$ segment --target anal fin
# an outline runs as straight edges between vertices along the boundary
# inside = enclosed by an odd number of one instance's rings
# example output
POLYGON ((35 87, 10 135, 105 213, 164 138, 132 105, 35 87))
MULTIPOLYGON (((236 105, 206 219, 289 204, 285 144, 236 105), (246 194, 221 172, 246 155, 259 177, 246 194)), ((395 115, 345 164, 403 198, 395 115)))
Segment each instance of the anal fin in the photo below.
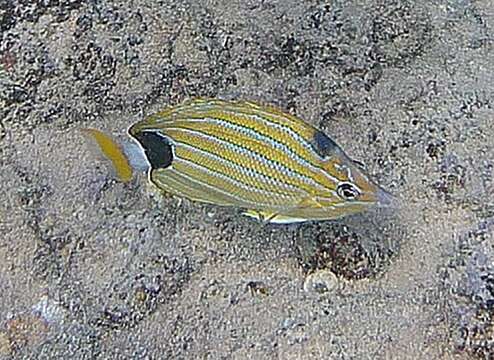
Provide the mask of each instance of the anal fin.
POLYGON ((275 212, 255 210, 247 210, 243 212, 243 215, 254 218, 264 223, 281 224, 287 224, 305 222, 311 220, 304 218, 292 217, 279 214, 275 212))

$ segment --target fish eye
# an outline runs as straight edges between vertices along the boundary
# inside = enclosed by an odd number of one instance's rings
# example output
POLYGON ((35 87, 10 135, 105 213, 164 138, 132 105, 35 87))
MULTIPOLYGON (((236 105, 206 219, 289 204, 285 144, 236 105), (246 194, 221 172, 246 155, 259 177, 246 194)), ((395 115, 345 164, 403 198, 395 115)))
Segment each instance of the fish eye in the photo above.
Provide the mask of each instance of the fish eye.
POLYGON ((357 187, 350 183, 342 183, 338 185, 337 190, 337 194, 342 198, 346 200, 353 200, 357 198, 360 194, 360 192, 357 187))

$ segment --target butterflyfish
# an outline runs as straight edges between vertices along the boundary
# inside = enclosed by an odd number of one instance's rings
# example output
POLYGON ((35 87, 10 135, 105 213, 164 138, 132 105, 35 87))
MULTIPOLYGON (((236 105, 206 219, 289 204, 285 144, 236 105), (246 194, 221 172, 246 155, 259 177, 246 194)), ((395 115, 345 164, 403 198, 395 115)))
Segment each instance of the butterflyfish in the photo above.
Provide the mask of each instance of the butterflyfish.
POLYGON ((393 203, 394 197, 373 182, 360 163, 353 160, 325 133, 301 119, 276 108, 245 101, 229 101, 210 99, 196 99, 154 114, 132 125, 127 131, 133 142, 121 144, 108 135, 97 129, 84 129, 85 133, 93 139, 103 155, 111 162, 119 179, 124 182, 130 181, 136 171, 146 171, 150 182, 167 193, 199 202, 242 209, 245 215, 270 223, 291 223, 316 220, 327 220, 365 211, 373 206, 388 206, 393 203))

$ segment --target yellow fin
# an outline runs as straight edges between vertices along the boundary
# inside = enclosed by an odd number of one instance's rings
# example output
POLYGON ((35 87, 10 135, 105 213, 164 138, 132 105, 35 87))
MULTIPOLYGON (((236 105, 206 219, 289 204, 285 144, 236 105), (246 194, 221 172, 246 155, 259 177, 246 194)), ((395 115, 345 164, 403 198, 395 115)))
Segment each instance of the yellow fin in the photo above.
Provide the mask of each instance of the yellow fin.
POLYGON ((113 166, 119 179, 123 182, 128 182, 132 179, 133 173, 132 168, 130 165, 129 161, 123 151, 121 146, 109 136, 99 130, 91 128, 87 128, 85 129, 81 129, 82 133, 96 142, 100 150, 104 157, 110 160, 113 166))

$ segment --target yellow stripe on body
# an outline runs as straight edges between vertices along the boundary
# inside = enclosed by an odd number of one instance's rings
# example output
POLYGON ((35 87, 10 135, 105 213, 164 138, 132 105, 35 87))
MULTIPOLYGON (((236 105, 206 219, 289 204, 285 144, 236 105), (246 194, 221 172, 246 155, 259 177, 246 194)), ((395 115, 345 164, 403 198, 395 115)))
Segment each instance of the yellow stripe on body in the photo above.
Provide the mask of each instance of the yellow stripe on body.
POLYGON ((317 130, 302 123, 296 126, 287 121, 284 122, 275 117, 253 112, 247 113, 240 112, 244 108, 232 108, 226 107, 205 111, 201 111, 200 109, 188 110, 176 115, 174 122, 182 120, 184 121, 198 119, 215 119, 250 130, 262 136, 274 139, 284 144, 314 166, 320 165, 321 159, 316 152, 312 149, 310 141, 317 130))
MULTIPOLYGON (((280 171, 289 173, 294 172, 310 179, 315 183, 311 189, 305 189, 310 193, 316 195, 322 192, 327 195, 329 190, 334 190, 336 181, 335 179, 325 172, 321 165, 315 166, 311 163, 302 155, 285 144, 287 138, 281 133, 276 133, 272 131, 270 134, 261 134, 250 128, 240 126, 220 119, 212 118, 205 118, 201 119, 190 119, 178 120, 162 124, 161 130, 172 138, 173 136, 170 132, 171 129, 186 129, 205 134, 233 144, 237 144, 247 149, 255 154, 264 158, 274 167, 280 171)), ((333 191, 332 196, 336 196, 333 191)))
POLYGON ((175 143, 175 156, 185 158, 198 164, 205 164, 214 171, 226 175, 251 186, 281 195, 295 191, 300 199, 311 195, 315 192, 321 193, 327 192, 324 187, 319 185, 312 179, 304 174, 299 174, 279 164, 268 160, 264 157, 248 149, 212 136, 207 136, 202 133, 185 129, 169 128, 164 131, 175 143), (180 145, 187 144, 187 150, 180 145))
POLYGON ((152 181, 160 188, 171 194, 182 196, 194 201, 198 201, 225 206, 229 206, 248 207, 253 204, 240 201, 238 199, 224 191, 212 188, 211 186, 197 179, 191 178, 183 173, 171 168, 165 169, 152 170, 151 177, 152 181))
POLYGON ((186 118, 195 113, 202 113, 221 112, 233 114, 234 117, 241 115, 257 115, 262 117, 274 124, 282 125, 288 127, 294 132, 299 134, 307 139, 312 137, 316 129, 295 116, 288 113, 283 112, 279 109, 270 105, 263 105, 247 101, 228 101, 216 99, 195 99, 184 102, 180 105, 167 109, 152 116, 157 120, 170 117, 170 120, 175 120, 174 116, 186 118))
POLYGON ((189 179, 206 184, 212 188, 229 194, 234 198, 230 205, 252 208, 258 207, 274 209, 283 209, 295 206, 298 202, 298 197, 290 196, 286 194, 274 193, 259 189, 254 186, 247 186, 241 182, 237 181, 230 177, 221 173, 217 173, 213 171, 208 167, 202 164, 198 164, 194 162, 177 158, 172 169, 188 177, 189 179))
MULTIPOLYGON (((323 159, 315 150, 312 143, 314 135, 318 130, 294 116, 284 113, 273 107, 268 107, 249 102, 232 102, 204 99, 206 100, 194 100, 156 114, 148 118, 143 126, 158 129, 168 126, 172 123, 181 122, 190 122, 208 119, 215 119, 237 127, 248 129, 262 137, 270 138, 283 144, 305 162, 303 166, 308 165, 313 171, 317 169, 315 176, 321 179, 321 183, 334 190, 338 181, 348 181, 346 174, 338 171, 332 166, 331 159, 323 159), (330 174, 338 174, 339 180, 330 174)), ((252 137, 251 133, 248 137, 252 137)))
POLYGON ((156 128, 158 129, 168 123, 182 120, 207 118, 218 119, 250 129, 262 135, 269 136, 274 135, 277 139, 281 135, 287 146, 296 151, 315 166, 319 165, 320 158, 311 148, 310 142, 316 130, 315 128, 305 123, 301 120, 289 114, 284 113, 272 107, 265 107, 249 102, 231 102, 219 100, 207 99, 199 99, 184 103, 178 106, 170 108, 152 115, 147 118, 142 127, 156 128), (280 131, 280 128, 285 128, 285 131, 280 131))
MULTIPOLYGON (((232 161, 225 157, 225 152, 221 152, 221 155, 209 152, 199 147, 188 145, 183 142, 175 147, 176 159, 183 159, 202 166, 211 172, 225 176, 238 183, 235 189, 229 189, 235 193, 244 193, 237 188, 249 189, 249 192, 244 194, 247 198, 253 197, 258 201, 264 201, 266 197, 273 198, 272 203, 286 203, 288 198, 293 200, 289 202, 296 202, 308 196, 306 191, 296 185, 292 185, 282 179, 263 175, 259 172, 258 167, 261 163, 245 157, 243 163, 239 162, 239 156, 232 161)), ((236 154, 230 152, 230 159, 236 154)), ((223 187, 228 190, 228 185, 223 187)))

